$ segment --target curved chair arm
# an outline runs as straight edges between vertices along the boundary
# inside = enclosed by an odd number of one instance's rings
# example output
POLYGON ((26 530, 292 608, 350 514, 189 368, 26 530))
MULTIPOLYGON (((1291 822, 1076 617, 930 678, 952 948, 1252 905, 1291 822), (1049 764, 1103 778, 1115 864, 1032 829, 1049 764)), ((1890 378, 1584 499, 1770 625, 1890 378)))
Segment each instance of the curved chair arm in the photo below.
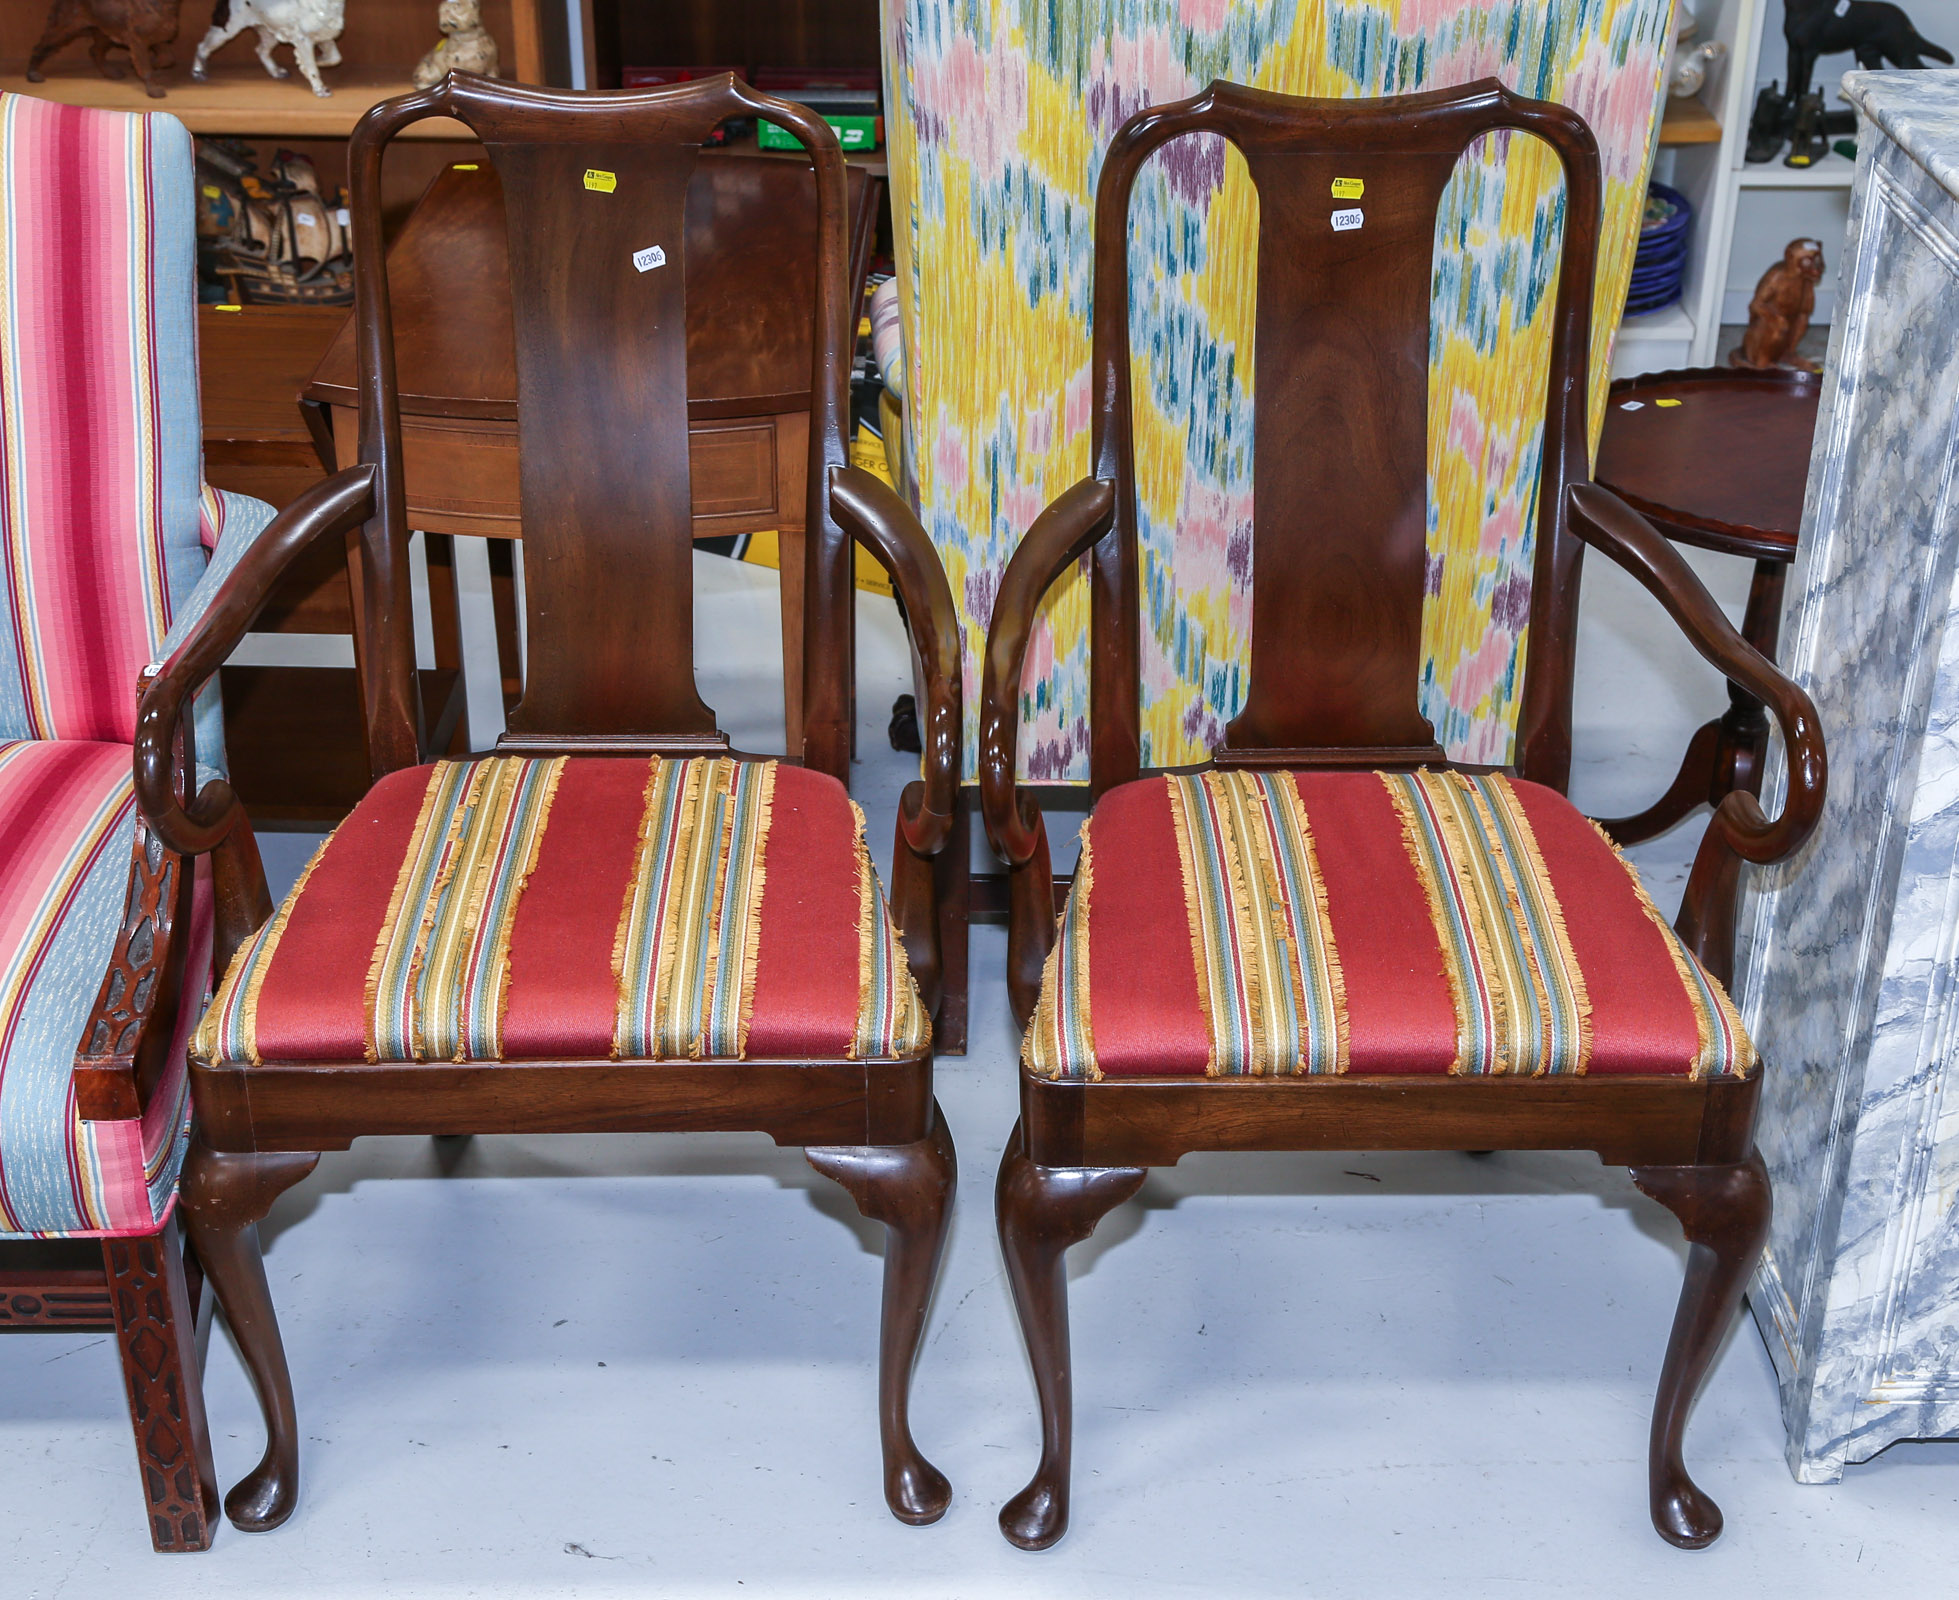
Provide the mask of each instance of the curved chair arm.
POLYGON ((923 742, 923 790, 915 805, 901 805, 900 826, 908 848, 921 857, 937 856, 952 833, 960 771, 962 669, 959 626, 949 585, 934 547, 909 506, 890 487, 860 467, 833 468, 830 479, 832 509, 842 527, 874 554, 889 574, 903 602, 925 671, 928 703, 923 742))
POLYGON ((135 775, 139 803, 157 834, 170 849, 186 856, 206 853, 230 834, 242 818, 242 809, 228 783, 218 779, 206 784, 186 810, 177 795, 176 742, 184 707, 236 647, 290 564, 319 537, 344 532, 369 519, 375 512, 374 467, 363 465, 346 469, 306 492, 272 520, 224 581, 208 607, 149 682, 142 695, 136 728, 135 775))
POLYGON ((1017 786, 1017 741, 1020 722, 1020 686, 1026 650, 1039 603, 1058 577, 1107 532, 1116 506, 1113 485, 1091 477, 1068 488, 1038 516, 1014 552, 1003 576, 990 620, 983 671, 978 777, 986 831, 994 849, 1013 867, 1025 866, 1042 846, 1044 832, 1038 805, 1017 786))
POLYGON ((1788 793, 1776 819, 1768 819, 1754 796, 1741 789, 1727 794, 1714 813, 1710 828, 1736 856, 1761 865, 1783 860, 1802 844, 1819 820, 1826 792, 1826 754, 1817 711, 1808 694, 1742 637, 1675 548, 1653 525, 1610 492, 1594 484, 1576 484, 1568 491, 1573 527, 1579 537, 1635 576, 1660 602, 1707 661, 1769 708, 1780 727, 1787 755, 1788 793))

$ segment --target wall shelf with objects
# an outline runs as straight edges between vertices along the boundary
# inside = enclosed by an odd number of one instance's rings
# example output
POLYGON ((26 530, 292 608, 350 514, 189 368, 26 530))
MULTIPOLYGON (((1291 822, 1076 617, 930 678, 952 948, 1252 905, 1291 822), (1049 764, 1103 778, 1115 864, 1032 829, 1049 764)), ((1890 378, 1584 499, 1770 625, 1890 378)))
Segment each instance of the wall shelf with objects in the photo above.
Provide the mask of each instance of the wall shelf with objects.
MULTIPOLYGON (((28 56, 40 38, 51 0, 10 0, 0 8, 0 91, 28 93, 69 104, 130 111, 166 111, 181 118, 194 134, 259 136, 271 138, 345 138, 371 104, 412 89, 411 72, 438 38, 435 0, 346 0, 345 24, 337 42, 343 62, 319 69, 330 96, 318 98, 295 72, 287 48, 275 48, 275 58, 290 75, 277 80, 264 71, 255 56, 255 35, 247 30, 213 55, 206 81, 191 76, 194 55, 212 20, 214 0, 184 0, 178 37, 169 50, 174 62, 155 74, 162 96, 152 99, 133 75, 111 80, 97 72, 80 38, 43 63, 44 82, 28 83, 25 74, 28 56)), ((501 76, 536 82, 554 81, 566 55, 563 9, 547 0, 482 0, 482 23, 497 42, 501 76)), ((460 123, 425 123, 409 136, 427 139, 468 139, 460 123)))
MULTIPOLYGON (((0 89, 93 109, 174 114, 200 139, 200 191, 215 202, 219 182, 205 164, 217 154, 238 158, 238 172, 275 191, 287 152, 309 163, 328 213, 347 180, 347 141, 357 121, 374 103, 412 90, 415 67, 440 38, 437 0, 347 0, 337 65, 318 68, 330 95, 315 96, 281 45, 273 57, 289 76, 272 78, 256 58, 256 36, 247 30, 214 53, 203 82, 190 75, 197 49, 212 21, 215 0, 183 0, 171 64, 155 72, 156 98, 132 75, 105 79, 80 38, 44 61, 42 82, 25 79, 29 55, 39 40, 52 0, 5 0, 0 5, 0 89)), ((367 766, 351 660, 352 607, 343 553, 322 545, 284 581, 244 652, 225 669, 227 724, 239 789, 262 822, 317 827, 342 815, 365 785, 367 766)), ((310 429, 298 395, 348 313, 328 295, 310 303, 205 304, 200 311, 199 341, 206 476, 210 483, 284 506, 323 477, 331 446, 310 429)), ((562 0, 482 0, 481 19, 497 47, 499 76, 537 82, 567 82, 567 12, 562 0)), ((383 221, 390 237, 437 174, 453 163, 486 159, 463 123, 435 118, 411 128, 384 165, 383 221)), ((432 729, 453 720, 455 663, 436 658, 423 675, 432 729)), ((446 607, 454 586, 440 573, 425 587, 429 603, 446 607)), ((208 282, 206 296, 238 297, 238 281, 208 282)), ((447 540, 426 553, 430 567, 450 559, 447 540)))
MULTIPOLYGON (((1784 0, 1680 0, 1699 24, 1697 38, 1726 44, 1727 59, 1709 65, 1703 91, 1691 101, 1670 100, 1660 134, 1654 177, 1685 194, 1696 210, 1684 292, 1679 306, 1623 320, 1614 361, 1614 375, 1714 364, 1723 356, 1721 327, 1745 323, 1754 286, 1792 238, 1813 237, 1823 241, 1826 270, 1816 294, 1815 326, 1828 325, 1834 309, 1837 259, 1844 239, 1856 162, 1833 147, 1844 134, 1830 135, 1831 148, 1808 165, 1785 165, 1786 143, 1766 162, 1746 161, 1749 127, 1759 92, 1773 82, 1787 88, 1788 67, 1784 0), (1695 141, 1679 130, 1697 129, 1695 141)), ((1920 34, 1949 50, 1959 51, 1959 0, 1906 0, 1904 9, 1920 34)), ((1856 63, 1848 52, 1819 58, 1811 80, 1829 110, 1847 110, 1837 90, 1838 79, 1856 63)))

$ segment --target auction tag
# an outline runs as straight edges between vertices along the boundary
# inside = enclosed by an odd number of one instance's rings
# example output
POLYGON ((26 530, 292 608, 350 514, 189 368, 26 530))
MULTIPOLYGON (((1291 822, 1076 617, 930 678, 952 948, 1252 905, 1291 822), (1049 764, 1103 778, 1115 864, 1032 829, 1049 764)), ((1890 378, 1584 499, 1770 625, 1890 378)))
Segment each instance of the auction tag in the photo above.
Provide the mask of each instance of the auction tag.
POLYGON ((1360 208, 1348 208, 1334 211, 1331 215, 1331 223, 1334 231, 1347 231, 1358 230, 1363 226, 1364 214, 1360 208))
POLYGON ((1662 408, 1671 408, 1678 407, 1682 404, 1681 400, 1674 398, 1660 398, 1655 401, 1656 406, 1662 408))
POLYGON ((1621 403, 1619 409, 1630 412, 1643 409, 1645 402, 1638 400, 1629 400, 1621 403))
POLYGON ((1332 180, 1331 187, 1332 196, 1337 199, 1360 199, 1364 192, 1364 181, 1357 178, 1336 177, 1332 180))
POLYGON ((632 257, 633 264, 639 272, 643 273, 662 266, 666 263, 666 255, 663 248, 656 245, 635 252, 632 257))
POLYGON ((334 214, 337 224, 344 228, 350 226, 351 221, 349 209, 343 207, 335 210, 334 214))
POLYGON ((607 193, 615 192, 617 181, 616 176, 613 172, 596 169, 587 169, 583 176, 584 187, 588 190, 607 193))

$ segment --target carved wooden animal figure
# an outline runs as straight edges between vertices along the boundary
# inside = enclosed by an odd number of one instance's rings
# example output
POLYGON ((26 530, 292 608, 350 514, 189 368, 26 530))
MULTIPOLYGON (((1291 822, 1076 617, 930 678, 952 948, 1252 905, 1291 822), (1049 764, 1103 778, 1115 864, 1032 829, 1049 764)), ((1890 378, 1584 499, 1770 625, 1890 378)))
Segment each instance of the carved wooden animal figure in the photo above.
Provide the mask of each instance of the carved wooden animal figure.
POLYGON ((1809 90, 1816 61, 1823 56, 1852 51, 1860 67, 1874 70, 1889 65, 1914 69, 1925 68, 1924 56, 1951 65, 1953 54, 1920 36, 1905 11, 1886 0, 1795 0, 1786 0, 1784 30, 1788 46, 1789 99, 1794 104, 1809 90))
POLYGON ((181 0, 54 0, 41 38, 30 55, 25 76, 29 82, 42 82, 41 63, 79 37, 89 36, 89 51, 96 68, 105 77, 118 80, 126 74, 120 64, 107 59, 110 48, 126 48, 149 97, 162 98, 165 92, 154 83, 153 70, 173 64, 167 46, 178 36, 181 0))
POLYGON ((207 76, 207 59, 245 29, 256 29, 258 36, 257 54, 266 71, 274 78, 285 78, 289 72, 273 60, 272 49, 281 42, 292 49, 296 65, 316 96, 329 97, 331 93, 320 77, 318 67, 339 65, 341 58, 336 40, 344 27, 345 0, 215 0, 212 25, 198 47, 191 75, 200 80, 207 76))
POLYGON ((1813 365, 1794 354, 1806 331, 1815 307, 1815 288, 1825 267, 1820 241, 1812 239, 1795 239, 1786 246, 1783 259, 1764 273, 1750 302, 1748 327, 1742 344, 1729 358, 1733 366, 1756 368, 1787 366, 1814 371, 1813 365))
POLYGON ((481 23, 480 0, 441 0, 438 11, 438 26, 444 37, 426 53, 412 74, 412 81, 419 88, 430 88, 452 70, 466 71, 492 77, 497 74, 499 62, 496 40, 481 23))

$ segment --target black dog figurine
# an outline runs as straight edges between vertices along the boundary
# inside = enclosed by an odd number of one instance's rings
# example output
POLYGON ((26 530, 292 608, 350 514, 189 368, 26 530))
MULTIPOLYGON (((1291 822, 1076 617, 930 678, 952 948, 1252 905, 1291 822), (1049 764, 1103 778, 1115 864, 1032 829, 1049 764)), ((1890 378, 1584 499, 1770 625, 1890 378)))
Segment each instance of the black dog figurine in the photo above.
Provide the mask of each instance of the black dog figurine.
POLYGON ((1797 106, 1810 89, 1815 64, 1820 57, 1851 51, 1862 68, 1877 69, 1887 64, 1903 68, 1920 69, 1926 66, 1925 57, 1950 65, 1954 59, 1950 52, 1920 36, 1902 8, 1885 0, 1786 0, 1784 31, 1788 46, 1788 102, 1797 106))

